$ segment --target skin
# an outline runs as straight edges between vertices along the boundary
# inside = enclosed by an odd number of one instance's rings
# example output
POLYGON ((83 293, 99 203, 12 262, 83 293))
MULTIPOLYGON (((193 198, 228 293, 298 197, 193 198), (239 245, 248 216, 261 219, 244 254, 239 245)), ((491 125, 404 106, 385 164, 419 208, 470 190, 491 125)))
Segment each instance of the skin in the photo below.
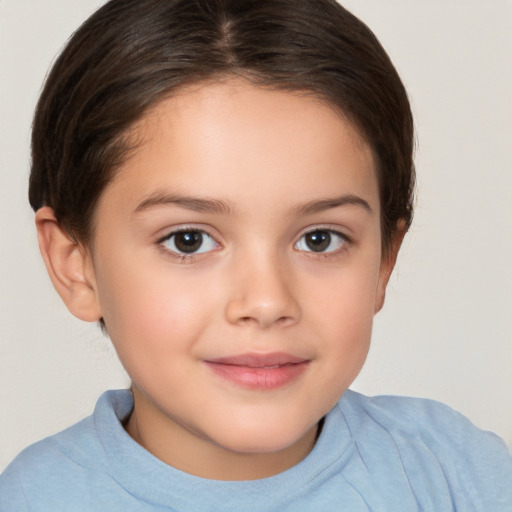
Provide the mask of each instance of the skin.
POLYGON ((347 121, 330 107, 312 97, 258 88, 242 81, 231 80, 194 86, 159 104, 133 129, 141 146, 102 193, 96 212, 93 242, 88 250, 73 242, 61 231, 50 208, 41 208, 36 217, 42 253, 54 284, 71 311, 84 320, 95 321, 102 317, 118 355, 132 380, 135 408, 126 425, 127 432, 156 457, 179 469, 201 477, 227 480, 258 479, 281 472, 302 460, 314 446, 319 420, 332 408, 360 371, 369 347, 374 314, 381 308, 399 243, 387 258, 382 258, 378 187, 372 150, 347 121), (260 355, 277 352, 288 354, 306 361, 298 375, 277 386, 245 386, 214 371, 206 361, 248 353, 260 355), (177 251, 173 234, 178 228, 206 232, 200 251, 185 256, 177 251), (331 230, 331 243, 319 253, 310 249, 304 234, 320 230, 331 230))

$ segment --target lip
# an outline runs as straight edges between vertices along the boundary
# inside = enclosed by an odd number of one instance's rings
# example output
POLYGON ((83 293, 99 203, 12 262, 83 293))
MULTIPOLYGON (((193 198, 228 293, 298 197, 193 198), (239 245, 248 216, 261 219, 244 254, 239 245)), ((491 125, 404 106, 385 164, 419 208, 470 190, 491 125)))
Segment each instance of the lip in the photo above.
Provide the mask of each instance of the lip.
POLYGON ((246 388, 264 390, 269 390, 282 387, 297 379, 308 367, 310 360, 286 353, 284 352, 263 354, 249 353, 207 360, 204 361, 205 365, 212 370, 215 374, 232 383, 246 388))

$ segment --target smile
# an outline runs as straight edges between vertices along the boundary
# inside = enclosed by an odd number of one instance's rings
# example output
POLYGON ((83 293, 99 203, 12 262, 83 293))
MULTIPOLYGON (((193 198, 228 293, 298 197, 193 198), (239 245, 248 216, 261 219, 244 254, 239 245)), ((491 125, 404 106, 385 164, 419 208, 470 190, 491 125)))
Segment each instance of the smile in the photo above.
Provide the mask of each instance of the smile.
POLYGON ((218 376, 236 385, 252 389, 269 390, 284 386, 295 380, 305 371, 309 364, 309 360, 284 353, 275 353, 271 354, 246 354, 203 361, 218 376))

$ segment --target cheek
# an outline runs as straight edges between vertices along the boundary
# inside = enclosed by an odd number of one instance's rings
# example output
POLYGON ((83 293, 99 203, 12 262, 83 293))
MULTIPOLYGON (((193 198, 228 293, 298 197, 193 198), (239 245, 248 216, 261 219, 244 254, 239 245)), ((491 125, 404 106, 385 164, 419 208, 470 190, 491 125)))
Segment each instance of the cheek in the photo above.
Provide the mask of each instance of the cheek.
MULTIPOLYGON (((143 282, 136 279, 122 279, 122 293, 118 294, 114 292, 109 295, 116 299, 111 301, 105 316, 107 330, 120 361, 134 383, 141 389, 152 390, 152 386, 156 384, 169 388, 174 386, 173 382, 185 381, 191 360, 186 355, 191 355, 200 336, 200 326, 204 323, 198 312, 204 310, 200 294, 195 293, 189 288, 184 292, 178 292, 180 283, 170 283, 161 279, 153 280, 147 275, 143 282)), ((114 288, 119 289, 116 284, 110 281, 114 288)))
POLYGON ((99 273, 99 294, 102 312, 109 335, 121 358, 131 357, 131 352, 137 353, 137 357, 152 358, 159 352, 173 352, 181 346, 192 343, 196 333, 208 313, 208 295, 202 292, 201 283, 194 279, 187 279, 172 272, 170 266, 135 258, 130 261, 117 260, 115 265, 105 262, 99 273))
POLYGON ((312 275, 303 283, 302 290, 303 296, 307 297, 311 307, 315 309, 318 315, 324 315, 326 327, 331 327, 336 330, 346 330, 361 324, 371 323, 374 315, 374 304, 379 278, 379 265, 378 258, 370 254, 367 258, 354 258, 355 261, 349 261, 345 264, 340 264, 339 268, 332 269, 323 275, 312 275))
POLYGON ((321 333, 320 339, 325 340, 326 349, 329 353, 329 362, 334 373, 337 367, 341 374, 346 374, 346 379, 348 383, 358 372, 365 360, 370 343, 373 321, 375 297, 378 279, 378 261, 373 257, 369 264, 363 261, 358 265, 343 268, 325 280, 320 290, 317 283, 316 287, 306 284, 309 290, 317 290, 308 299, 313 312, 317 332, 321 333))

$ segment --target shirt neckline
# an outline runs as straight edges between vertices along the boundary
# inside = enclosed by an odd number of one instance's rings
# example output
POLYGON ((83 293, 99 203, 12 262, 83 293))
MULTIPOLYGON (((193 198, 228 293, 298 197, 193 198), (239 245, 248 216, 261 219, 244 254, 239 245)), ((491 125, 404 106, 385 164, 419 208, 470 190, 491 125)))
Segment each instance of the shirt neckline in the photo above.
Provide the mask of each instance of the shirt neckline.
POLYGON ((250 481, 220 481, 201 478, 176 469, 161 461, 133 440, 123 428, 122 422, 130 413, 133 407, 133 399, 130 390, 118 390, 105 392, 98 401, 93 416, 96 432, 104 450, 110 475, 128 492, 139 499, 155 505, 167 506, 177 510, 195 509, 208 496, 209 507, 235 511, 241 507, 245 510, 263 511, 262 500, 268 499, 274 509, 279 503, 288 504, 302 494, 320 478, 326 478, 326 472, 338 471, 345 466, 354 450, 350 432, 339 404, 326 416, 322 431, 313 449, 307 457, 290 469, 271 477, 250 481))

